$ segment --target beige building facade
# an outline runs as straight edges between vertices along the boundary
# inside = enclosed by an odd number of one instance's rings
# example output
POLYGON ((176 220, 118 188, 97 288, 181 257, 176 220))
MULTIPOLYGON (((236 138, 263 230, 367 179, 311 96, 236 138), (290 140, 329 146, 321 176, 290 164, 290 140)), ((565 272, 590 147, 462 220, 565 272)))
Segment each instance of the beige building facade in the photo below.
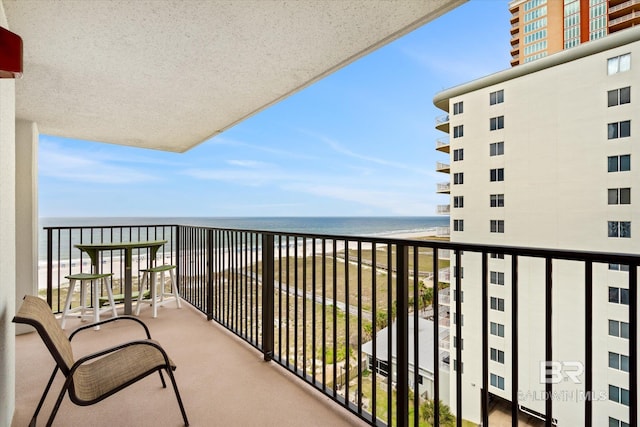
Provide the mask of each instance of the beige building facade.
MULTIPOLYGON (((637 254, 640 249, 640 188, 637 184, 640 159, 635 143, 640 135, 640 123, 635 119, 640 92, 637 68, 640 64, 640 29, 632 29, 438 93, 434 99, 435 105, 448 113, 451 241, 456 242, 637 254)), ((622 265, 595 264, 593 278, 593 426, 627 426, 629 421, 629 351, 628 274, 622 265)), ((553 417, 560 426, 584 425, 584 374, 580 371, 585 362, 584 266, 569 262, 556 262, 553 267, 553 360, 564 366, 566 377, 553 387, 553 417)), ((545 315, 544 260, 520 257, 518 261, 518 405, 521 411, 541 417, 545 412, 545 381, 540 372, 545 358, 545 315)), ((463 402, 464 418, 479 423, 481 414, 482 354, 481 258, 478 254, 464 253, 461 266, 463 402)), ((494 400, 511 402, 512 320, 511 257, 494 254, 489 259, 490 382, 489 393, 494 400)), ((451 406, 455 408, 456 384, 453 371, 451 377, 451 406)), ((453 338, 450 352, 454 355, 457 340, 453 338)))

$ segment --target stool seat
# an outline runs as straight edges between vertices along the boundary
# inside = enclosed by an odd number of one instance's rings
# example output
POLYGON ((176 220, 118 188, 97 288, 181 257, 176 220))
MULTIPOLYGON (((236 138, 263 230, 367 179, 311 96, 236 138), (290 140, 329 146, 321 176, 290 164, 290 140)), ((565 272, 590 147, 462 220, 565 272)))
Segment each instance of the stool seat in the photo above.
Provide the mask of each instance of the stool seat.
POLYGON ((177 308, 181 308, 180 297, 174 274, 175 265, 162 265, 140 270, 143 274, 140 285, 136 307, 136 315, 140 314, 141 302, 150 301, 152 308, 152 317, 157 318, 157 307, 161 306, 175 299, 177 308), (165 289, 165 273, 168 272, 170 277, 170 284, 171 288, 168 293, 165 289), (144 287, 146 283, 150 283, 150 290, 145 292, 144 287), (160 274, 160 280, 158 284, 156 281, 156 275, 160 274))
MULTIPOLYGON (((110 283, 107 283, 107 279, 112 277, 114 273, 79 273, 66 276, 64 277, 70 281, 61 321, 61 326, 64 330, 67 318, 77 311, 81 312, 80 316, 83 321, 85 317, 91 318, 94 323, 100 321, 100 314, 111 311, 113 316, 117 318, 117 314, 110 283), (79 306, 72 309, 71 306, 72 298, 77 282, 80 284, 80 302, 79 306), (102 304, 100 302, 100 294, 103 284, 107 292, 107 299, 109 307, 102 309, 102 304), (87 303, 87 285, 91 283, 91 303, 87 303)), ((95 329, 99 329, 98 325, 95 329)))

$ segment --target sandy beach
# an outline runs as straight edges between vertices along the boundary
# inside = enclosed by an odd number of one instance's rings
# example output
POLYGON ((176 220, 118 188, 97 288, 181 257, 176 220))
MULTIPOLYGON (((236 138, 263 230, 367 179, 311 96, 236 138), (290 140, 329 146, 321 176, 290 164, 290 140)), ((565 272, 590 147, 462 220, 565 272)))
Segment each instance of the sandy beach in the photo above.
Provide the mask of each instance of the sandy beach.
MULTIPOLYGON (((59 264, 56 260, 52 264, 52 273, 54 289, 58 284, 63 285, 69 282, 63 277, 72 274, 76 274, 82 272, 86 273, 91 271, 91 266, 89 257, 85 255, 81 258, 76 258, 69 260, 61 260, 59 264)), ((103 257, 101 265, 101 271, 107 273, 113 272, 116 280, 124 269, 122 257, 114 256, 113 258, 109 257, 103 257)), ((376 236, 382 238, 405 239, 415 239, 435 236, 435 229, 412 232, 394 233, 376 236)), ((149 268, 149 259, 144 255, 133 255, 133 269, 134 281, 139 269, 149 268)), ((38 279, 39 289, 46 289, 47 285, 47 261, 40 261, 38 268, 38 279)), ((170 263, 172 258, 171 254, 166 253, 163 259, 160 255, 156 260, 156 264, 161 263, 170 263)), ((344 251, 344 240, 339 240, 336 245, 337 252, 344 251)), ((313 251, 313 245, 308 239, 306 251, 309 256, 313 251)), ((331 253, 333 249, 333 244, 327 240, 326 249, 327 253, 331 253)), ((316 252, 322 251, 322 244, 320 240, 316 240, 316 252)), ((363 243, 361 247, 365 250, 371 249, 371 243, 363 243)), ((357 242, 349 242, 349 249, 357 249, 357 242)), ((292 245, 290 241, 289 255, 293 256, 292 245)), ((303 257, 303 251, 298 249, 298 257, 303 257)), ((303 240, 299 239, 299 246, 302 245, 303 240)), ((278 250, 275 250, 275 256, 278 257, 278 250)), ((261 251, 259 251, 258 258, 261 258, 261 251)), ((283 245, 282 249, 284 255, 285 247, 283 245)), ((226 261, 221 264, 225 265, 226 261)), ((175 253, 173 258, 175 261, 175 253)))

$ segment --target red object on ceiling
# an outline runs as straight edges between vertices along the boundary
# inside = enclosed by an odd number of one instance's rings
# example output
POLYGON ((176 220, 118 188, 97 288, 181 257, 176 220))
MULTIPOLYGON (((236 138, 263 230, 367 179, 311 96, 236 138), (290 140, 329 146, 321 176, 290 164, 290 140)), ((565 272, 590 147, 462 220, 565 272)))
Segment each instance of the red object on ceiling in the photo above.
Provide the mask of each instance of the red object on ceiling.
POLYGON ((23 43, 21 37, 14 33, 0 26, 0 78, 18 78, 22 76, 23 70, 23 60, 22 56, 23 50, 23 43))

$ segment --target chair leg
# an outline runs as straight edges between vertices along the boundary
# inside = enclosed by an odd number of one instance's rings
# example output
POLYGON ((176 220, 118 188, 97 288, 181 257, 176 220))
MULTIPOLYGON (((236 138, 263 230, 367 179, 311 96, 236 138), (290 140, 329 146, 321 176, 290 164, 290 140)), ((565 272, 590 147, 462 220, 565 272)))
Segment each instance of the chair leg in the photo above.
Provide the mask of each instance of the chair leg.
POLYGON ((172 383, 177 400, 183 417, 184 423, 185 426, 189 426, 189 424, 185 409, 184 408, 182 400, 180 396, 176 382, 172 370, 171 372, 171 368, 167 368, 166 370, 169 376, 172 383))
POLYGON ((58 370, 58 366, 56 365, 41 398, 33 415, 30 423, 28 427, 36 427, 36 420, 39 413, 42 407, 46 397, 56 375, 58 370))
POLYGON ((70 279, 70 282, 67 296, 65 300, 64 310, 62 315, 61 328, 64 329, 66 323, 66 319, 69 315, 71 302, 73 293, 75 288, 75 284, 76 280, 74 279, 70 279))
POLYGON ((157 318, 157 287, 156 278, 154 273, 150 272, 151 293, 152 305, 152 316, 153 318, 157 318))
MULTIPOLYGON (((100 289, 103 281, 93 280, 91 281, 92 297, 93 315, 93 319, 94 323, 99 322, 100 318, 99 299, 100 293, 100 289)), ((94 330, 99 330, 100 326, 96 326, 94 330)))
POLYGON ((117 317, 117 312, 115 307, 115 303, 111 287, 111 281, 106 278, 102 278, 102 282, 106 289, 113 317, 117 317))
POLYGON ((176 300, 177 308, 181 308, 180 294, 179 293, 178 289, 177 284, 173 270, 170 270, 169 272, 171 280, 172 290, 176 300))
POLYGON ((51 427, 51 426, 59 408, 61 404, 63 398, 72 380, 72 376, 69 376, 65 381, 65 382, 56 401, 55 405, 51 413, 46 425, 47 427, 51 427))
POLYGON ((144 272, 139 287, 139 291, 138 300, 136 306, 136 315, 140 315, 141 301, 143 300, 144 296, 144 287, 147 282, 147 274, 148 273, 144 272))

